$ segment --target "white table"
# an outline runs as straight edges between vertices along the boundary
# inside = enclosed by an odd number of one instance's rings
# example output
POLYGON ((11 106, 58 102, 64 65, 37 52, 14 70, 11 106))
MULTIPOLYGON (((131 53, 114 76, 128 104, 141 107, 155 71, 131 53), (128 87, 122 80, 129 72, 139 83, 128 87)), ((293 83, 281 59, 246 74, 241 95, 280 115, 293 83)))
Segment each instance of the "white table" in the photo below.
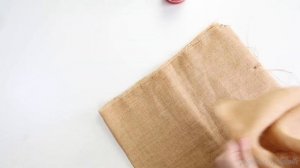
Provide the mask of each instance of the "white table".
POLYGON ((125 155, 98 114, 97 110, 112 98, 116 96, 171 57, 212 22, 219 22, 231 26, 241 39, 258 58, 266 68, 270 70, 284 85, 292 85, 299 84, 300 70, 300 0, 282 0, 270 1, 254 0, 242 2, 238 0, 189 0, 179 5, 170 5, 161 0, 27 0, 0 0, 0 163, 0 168, 128 168, 132 167, 125 155), (288 72, 273 70, 282 69, 288 72))

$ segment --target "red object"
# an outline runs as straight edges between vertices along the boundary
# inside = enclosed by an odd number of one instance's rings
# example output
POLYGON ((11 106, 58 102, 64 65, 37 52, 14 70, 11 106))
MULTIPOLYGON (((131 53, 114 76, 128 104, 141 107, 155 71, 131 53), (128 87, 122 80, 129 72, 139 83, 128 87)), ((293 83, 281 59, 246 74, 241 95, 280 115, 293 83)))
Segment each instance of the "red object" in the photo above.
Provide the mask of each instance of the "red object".
POLYGON ((184 1, 185 0, 167 0, 168 2, 174 4, 178 4, 184 1))

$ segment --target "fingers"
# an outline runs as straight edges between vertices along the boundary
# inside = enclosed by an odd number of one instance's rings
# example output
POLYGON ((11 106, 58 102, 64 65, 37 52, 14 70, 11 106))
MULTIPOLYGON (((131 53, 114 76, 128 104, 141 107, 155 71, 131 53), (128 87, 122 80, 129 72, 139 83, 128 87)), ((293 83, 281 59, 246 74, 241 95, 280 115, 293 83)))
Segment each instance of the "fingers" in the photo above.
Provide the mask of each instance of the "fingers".
POLYGON ((251 150, 251 146, 250 142, 246 139, 241 139, 239 142, 239 147, 242 159, 245 166, 245 167, 250 168, 258 168, 258 167, 255 160, 251 150))
POLYGON ((250 142, 246 139, 243 139, 237 142, 230 140, 225 146, 224 152, 215 160, 216 167, 219 168, 258 168, 258 167, 254 158, 252 154, 250 142))
POLYGON ((217 168, 244 168, 243 163, 241 159, 240 153, 239 144, 233 141, 229 141, 225 146, 225 151, 218 157, 217 158, 215 162, 217 168))

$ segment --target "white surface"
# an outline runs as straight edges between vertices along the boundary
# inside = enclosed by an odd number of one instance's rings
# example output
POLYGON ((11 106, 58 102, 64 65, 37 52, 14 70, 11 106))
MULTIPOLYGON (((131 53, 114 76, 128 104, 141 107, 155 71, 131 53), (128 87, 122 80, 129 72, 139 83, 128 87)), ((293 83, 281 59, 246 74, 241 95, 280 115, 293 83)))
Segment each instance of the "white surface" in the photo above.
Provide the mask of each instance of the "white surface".
POLYGON ((97 110, 106 102, 123 91, 171 57, 212 22, 219 22, 231 26, 243 41, 257 56, 267 69, 284 69, 294 73, 276 72, 284 84, 299 84, 300 70, 300 49, 299 45, 300 33, 300 0, 276 0, 270 1, 254 0, 242 2, 238 0, 187 0, 183 4, 174 6, 166 4, 163 0, 58 0, 0 0, 0 158, 0 168, 128 168, 132 167, 122 151, 99 116, 97 110))

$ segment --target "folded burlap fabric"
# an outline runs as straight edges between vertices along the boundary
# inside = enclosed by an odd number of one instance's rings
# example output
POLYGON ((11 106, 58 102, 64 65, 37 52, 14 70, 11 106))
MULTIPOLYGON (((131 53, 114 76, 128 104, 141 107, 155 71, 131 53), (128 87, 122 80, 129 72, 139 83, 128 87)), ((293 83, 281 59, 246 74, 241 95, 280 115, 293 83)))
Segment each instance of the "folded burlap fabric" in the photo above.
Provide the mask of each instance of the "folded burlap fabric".
MULTIPOLYGON (((128 90, 105 105, 100 111, 101 115, 122 148, 135 168, 209 168, 213 167, 214 160, 220 153, 222 149, 222 145, 232 136, 230 126, 227 130, 225 124, 218 119, 214 110, 214 106, 219 100, 228 99, 248 100, 256 98, 279 86, 270 76, 250 52, 240 41, 228 26, 214 24, 199 35, 170 60, 155 71, 141 80, 128 90)), ((237 122, 239 116, 237 113, 237 122)))
POLYGON ((216 106, 215 112, 219 118, 225 125, 233 139, 239 139, 245 137, 249 138, 252 143, 252 150, 257 162, 259 163, 260 167, 272 168, 291 167, 300 168, 300 87, 292 87, 290 88, 277 88, 253 100, 224 100, 219 102, 216 106))

